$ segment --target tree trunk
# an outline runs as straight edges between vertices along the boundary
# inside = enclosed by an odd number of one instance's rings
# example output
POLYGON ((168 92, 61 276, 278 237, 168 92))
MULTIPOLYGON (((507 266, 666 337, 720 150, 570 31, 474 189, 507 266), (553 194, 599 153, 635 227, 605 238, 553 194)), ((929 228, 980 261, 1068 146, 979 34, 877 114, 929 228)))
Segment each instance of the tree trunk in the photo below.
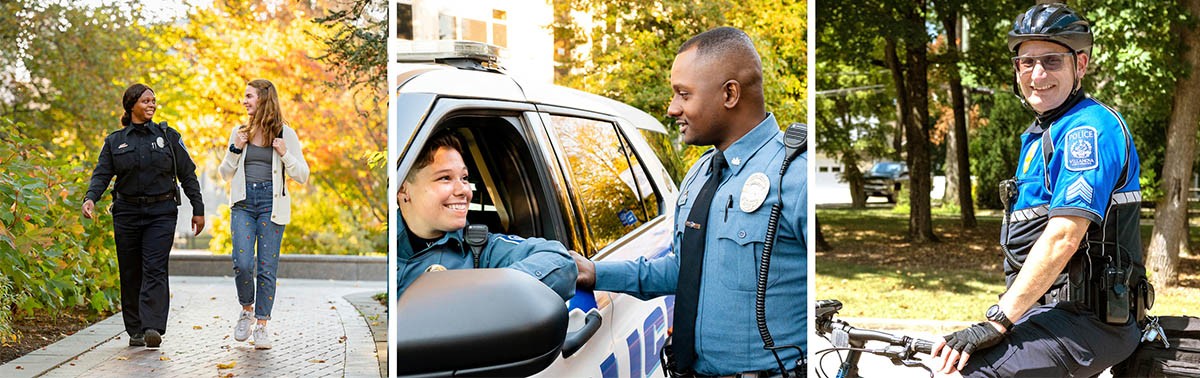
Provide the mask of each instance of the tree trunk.
MULTIPOLYGON (((841 155, 840 163, 843 166, 842 177, 848 184, 852 201, 852 208, 859 209, 865 208, 867 198, 864 186, 864 178, 862 173, 858 167, 861 159, 856 149, 851 148, 841 155)), ((849 101, 844 98, 838 98, 835 102, 841 116, 841 125, 850 125, 854 121, 849 108, 850 106, 849 101)))
POLYGON ((954 126, 950 136, 948 148, 953 148, 947 154, 947 162, 951 161, 950 157, 954 156, 954 165, 946 165, 947 188, 948 197, 952 187, 960 208, 960 223, 963 228, 974 228, 976 224, 971 193, 971 188, 968 136, 966 121, 966 109, 964 91, 957 64, 960 58, 958 44, 957 12, 947 12, 941 17, 948 37, 949 61, 950 87, 954 119, 954 126))
MULTIPOLYGON (((1164 195, 1157 204, 1151 240, 1147 252, 1147 267, 1154 285, 1160 289, 1176 285, 1178 281, 1178 269, 1180 254, 1188 251, 1187 209, 1195 149, 1197 123, 1200 118, 1200 104, 1193 100, 1200 97, 1200 34, 1198 28, 1176 24, 1175 28, 1180 37, 1180 46, 1183 50, 1181 56, 1190 73, 1176 84, 1171 113, 1167 133, 1167 142, 1161 184, 1164 195)), ((1200 0, 1188 0, 1184 4, 1193 17, 1200 16, 1200 0)))
POLYGON ((927 48, 924 38, 924 4, 920 4, 918 9, 905 10, 905 19, 910 27, 915 29, 909 35, 910 40, 906 42, 905 51, 908 66, 907 85, 909 98, 910 116, 907 122, 906 134, 907 159, 910 172, 909 185, 910 212, 909 217, 909 238, 914 242, 921 243, 938 241, 932 230, 931 207, 931 160, 929 144, 928 75, 928 63, 927 48))
POLYGON ((956 134, 952 125, 947 132, 945 138, 946 153, 944 161, 945 187, 944 193, 942 199, 943 206, 950 204, 957 204, 959 200, 958 173, 957 171, 958 163, 957 145, 955 142, 956 134))
POLYGON ((905 82, 905 70, 904 66, 899 59, 897 49, 897 39, 893 36, 885 36, 885 60, 890 72, 891 72, 896 92, 896 98, 897 120, 892 140, 893 148, 893 158, 898 161, 901 160, 901 152, 903 149, 903 142, 906 125, 909 118, 908 95, 905 82))
POLYGON ((831 245, 825 238, 822 231, 820 222, 819 217, 815 217, 816 239, 816 245, 815 251, 821 252, 832 251, 833 249, 831 245))

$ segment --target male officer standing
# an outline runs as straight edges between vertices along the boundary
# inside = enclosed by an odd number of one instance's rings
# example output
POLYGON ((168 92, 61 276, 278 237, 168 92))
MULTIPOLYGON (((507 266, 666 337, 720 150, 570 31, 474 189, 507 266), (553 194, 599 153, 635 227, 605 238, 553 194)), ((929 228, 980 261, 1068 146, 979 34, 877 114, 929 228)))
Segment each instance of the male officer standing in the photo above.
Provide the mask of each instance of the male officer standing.
POLYGON ((764 345, 758 330, 754 308, 758 266, 772 205, 783 205, 766 292, 766 320, 777 344, 805 346, 806 302, 806 157, 801 155, 787 172, 781 173, 785 155, 783 136, 773 115, 765 111, 761 62, 750 38, 741 30, 721 26, 688 39, 679 49, 670 74, 673 96, 668 112, 676 119, 686 144, 714 146, 691 169, 684 180, 676 211, 674 253, 658 259, 594 263, 573 253, 580 272, 579 287, 626 293, 643 299, 676 294, 672 342, 674 374, 707 376, 736 374, 781 375, 780 365, 794 374, 802 357, 798 349, 778 349, 779 360, 764 345))
POLYGON ((961 369, 963 376, 1094 376, 1130 355, 1138 343, 1136 293, 1146 287, 1138 219, 1140 202, 1139 159, 1130 133, 1119 113, 1088 96, 1081 89, 1081 80, 1086 71, 1093 39, 1089 23, 1065 4, 1037 4, 1018 16, 1008 36, 1008 47, 1018 55, 1013 60, 1017 93, 1036 114, 1035 122, 1022 134, 1021 160, 1014 180, 1010 180, 1001 194, 1007 205, 1002 234, 1007 290, 984 315, 988 320, 947 336, 935 346, 934 367, 947 374, 961 369))
POLYGON ((124 114, 121 118, 123 129, 113 132, 106 137, 81 210, 86 218, 94 218, 95 205, 116 175, 112 207, 115 242, 120 272, 122 311, 130 346, 158 347, 165 332, 169 303, 168 262, 180 200, 176 182, 178 178, 193 207, 192 228, 197 235, 204 227, 204 206, 194 165, 178 132, 162 123, 157 124, 151 121, 157 107, 153 90, 141 83, 127 88, 123 97, 124 114))

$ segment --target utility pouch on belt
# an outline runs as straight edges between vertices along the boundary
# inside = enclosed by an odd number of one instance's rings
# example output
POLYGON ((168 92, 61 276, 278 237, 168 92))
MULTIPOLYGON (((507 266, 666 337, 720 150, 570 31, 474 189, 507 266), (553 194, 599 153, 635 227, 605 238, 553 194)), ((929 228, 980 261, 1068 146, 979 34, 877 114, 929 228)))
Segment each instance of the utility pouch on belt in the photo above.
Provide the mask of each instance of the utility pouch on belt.
POLYGON ((1151 309, 1154 304, 1155 296, 1153 285, 1149 283, 1145 277, 1140 277, 1134 287, 1134 292, 1133 290, 1136 319, 1139 325, 1144 325, 1147 310, 1151 309))

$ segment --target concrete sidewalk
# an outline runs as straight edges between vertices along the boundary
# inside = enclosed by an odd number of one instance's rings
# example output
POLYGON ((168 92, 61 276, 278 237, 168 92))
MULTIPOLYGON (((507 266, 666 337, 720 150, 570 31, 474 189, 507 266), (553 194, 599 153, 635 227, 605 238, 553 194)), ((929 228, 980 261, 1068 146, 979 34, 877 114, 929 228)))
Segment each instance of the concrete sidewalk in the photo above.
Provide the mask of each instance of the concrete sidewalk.
POLYGON ((174 276, 169 280, 172 295, 168 325, 161 348, 129 347, 120 313, 56 343, 0 366, 0 377, 42 376, 51 377, 112 376, 246 377, 259 376, 284 377, 380 377, 380 364, 369 324, 343 296, 355 294, 373 294, 387 290, 384 281, 348 281, 279 279, 276 300, 268 330, 272 333, 273 350, 257 350, 248 342, 236 342, 232 335, 239 308, 232 277, 196 277, 174 276))

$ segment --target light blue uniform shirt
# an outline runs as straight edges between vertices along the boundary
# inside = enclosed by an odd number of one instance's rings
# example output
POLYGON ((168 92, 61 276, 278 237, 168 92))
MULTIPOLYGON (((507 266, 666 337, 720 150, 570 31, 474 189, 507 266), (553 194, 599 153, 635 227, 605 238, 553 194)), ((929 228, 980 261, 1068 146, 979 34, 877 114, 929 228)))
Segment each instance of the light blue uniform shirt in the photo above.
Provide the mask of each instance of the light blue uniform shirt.
MULTIPOLYGON (((772 353, 764 349, 758 330, 754 310, 758 268, 772 205, 778 203, 781 185, 783 208, 771 260, 766 298, 766 320, 776 345, 806 346, 807 300, 807 249, 805 240, 807 201, 807 157, 803 153, 792 161, 784 177, 780 175, 784 154, 783 135, 773 115, 769 114, 765 120, 723 152, 728 164, 712 201, 705 236, 706 247, 701 278, 695 346, 698 357, 693 369, 701 375, 724 375, 748 371, 779 370, 772 353), (745 189, 748 179, 759 174, 765 175, 770 186, 760 206, 743 211, 742 201, 752 204, 761 190, 745 189)), ((680 251, 684 225, 701 188, 710 175, 708 171, 712 154, 711 149, 693 165, 683 182, 675 214, 675 234, 672 254, 654 259, 639 258, 633 261, 596 262, 596 290, 626 293, 642 299, 674 294, 678 280, 680 251)), ((778 352, 788 368, 793 368, 800 355, 795 349, 785 349, 778 352)))
MULTIPOLYGON (((518 236, 489 233, 480 258, 480 268, 511 268, 528 274, 544 283, 565 300, 573 297, 578 270, 574 262, 563 245, 557 241, 535 238, 524 239, 518 236)), ((430 267, 435 264, 451 269, 473 269, 474 259, 469 246, 464 242, 462 230, 447 233, 429 247, 415 253, 408 238, 406 225, 402 217, 398 217, 397 252, 397 298, 402 296, 406 288, 430 267)))

